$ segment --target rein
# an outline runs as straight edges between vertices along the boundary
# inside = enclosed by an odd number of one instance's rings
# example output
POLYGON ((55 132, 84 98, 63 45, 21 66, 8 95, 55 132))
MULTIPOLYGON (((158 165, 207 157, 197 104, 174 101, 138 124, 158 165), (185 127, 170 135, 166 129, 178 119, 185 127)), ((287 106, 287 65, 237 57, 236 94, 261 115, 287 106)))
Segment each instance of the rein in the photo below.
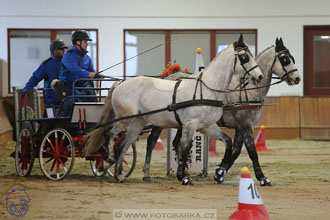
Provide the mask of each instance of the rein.
POLYGON ((288 50, 282 50, 284 51, 276 52, 275 55, 271 68, 271 72, 272 71, 276 61, 276 58, 278 58, 282 67, 282 69, 283 69, 285 73, 280 79, 283 81, 288 78, 288 75, 294 72, 299 70, 297 68, 289 71, 286 70, 285 66, 290 64, 290 60, 287 61, 286 58, 281 58, 280 56, 281 54, 285 54, 285 56, 287 52, 289 54, 288 57, 292 58, 293 62, 294 60, 294 59, 292 55, 290 54, 288 50))
MULTIPOLYGON (((247 94, 247 90, 252 90, 259 89, 271 86, 283 82, 288 75, 293 72, 298 71, 295 69, 288 71, 285 68, 285 66, 279 57, 280 53, 276 53, 271 69, 272 72, 277 57, 279 59, 285 74, 281 77, 279 81, 264 86, 251 88, 246 88, 248 79, 246 76, 253 70, 259 66, 256 65, 248 70, 245 68, 244 64, 250 60, 246 54, 239 54, 237 50, 235 53, 234 70, 235 71, 236 63, 238 58, 242 67, 245 71, 244 75, 245 76, 241 77, 240 83, 235 89, 220 90, 209 87, 202 79, 203 73, 202 71, 197 79, 194 77, 180 77, 177 81, 175 85, 172 97, 172 104, 162 108, 147 112, 131 115, 115 119, 106 123, 100 124, 88 130, 88 131, 94 129, 106 126, 122 120, 125 120, 157 113, 165 111, 174 112, 176 121, 177 121, 180 127, 182 127, 182 123, 176 111, 178 109, 196 106, 207 106, 220 107, 225 109, 223 110, 229 110, 239 108, 246 108, 255 107, 259 108, 264 105, 263 101, 248 101, 247 94), (246 102, 242 102, 240 94, 240 100, 239 104, 224 105, 222 101, 203 99, 202 88, 202 84, 208 89, 214 92, 223 93, 239 92, 241 93, 244 89, 246 96, 246 102), (196 80, 196 84, 192 100, 176 103, 176 96, 177 90, 182 80, 180 79, 192 79, 196 80), (198 84, 200 84, 200 99, 196 100, 196 95, 198 84), (241 89, 237 90, 238 86, 241 89), (245 103, 248 105, 243 105, 245 103)), ((106 76, 106 78, 110 78, 119 81, 125 81, 119 78, 106 76)), ((142 54, 147 52, 160 46, 159 45, 155 47, 141 53, 142 54)), ((113 67, 113 66, 101 71, 102 72, 113 67)), ((104 132, 109 129, 108 127, 104 132)), ((135 58, 133 57, 129 59, 135 58)))
POLYGON ((106 123, 100 124, 88 130, 86 131, 88 131, 102 127, 112 124, 118 121, 125 120, 133 118, 140 117, 165 111, 169 111, 169 112, 178 110, 178 109, 196 106, 204 106, 223 107, 224 105, 222 101, 205 99, 201 100, 195 100, 187 101, 176 103, 169 105, 166 107, 147 112, 127 116, 115 119, 106 123))

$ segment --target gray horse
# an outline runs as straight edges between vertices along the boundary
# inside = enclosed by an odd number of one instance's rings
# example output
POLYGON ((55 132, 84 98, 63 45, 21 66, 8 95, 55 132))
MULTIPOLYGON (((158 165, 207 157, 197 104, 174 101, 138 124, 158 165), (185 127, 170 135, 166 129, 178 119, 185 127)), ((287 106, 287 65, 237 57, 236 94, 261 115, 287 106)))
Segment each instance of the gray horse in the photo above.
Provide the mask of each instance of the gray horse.
MULTIPOLYGON (((259 89, 253 89, 252 85, 247 86, 247 93, 246 97, 243 90, 243 96, 238 92, 225 93, 225 104, 228 104, 240 102, 248 102, 263 101, 267 94, 272 77, 272 72, 282 79, 281 80, 285 81, 290 85, 294 85, 300 83, 300 76, 295 66, 293 57, 283 43, 282 38, 276 39, 275 46, 272 46, 266 49, 257 56, 256 60, 261 69, 264 74, 264 78, 258 85, 259 89), (249 100, 243 100, 247 98, 249 100)), ((254 144, 253 131, 255 125, 259 119, 261 114, 261 110, 260 106, 256 106, 256 107, 244 109, 232 109, 224 111, 222 117, 217 123, 220 126, 235 129, 235 134, 233 150, 226 148, 226 150, 224 158, 226 158, 226 154, 233 154, 233 160, 237 159, 241 151, 242 146, 244 141, 245 146, 252 161, 256 177, 260 182, 261 186, 271 185, 269 179, 265 177, 260 166, 257 153, 254 144)), ((147 140, 147 150, 144 168, 143 168, 145 181, 150 181, 150 166, 152 151, 162 130, 163 129, 154 126, 147 140)), ((232 165, 227 163, 226 167, 224 161, 216 168, 215 180, 219 183, 222 183, 224 175, 232 165)), ((228 88, 233 89, 240 85, 240 77, 236 74, 235 74, 228 88)), ((175 80, 182 77, 196 77, 199 73, 191 75, 179 73, 170 76, 166 79, 175 80)), ((181 130, 179 130, 173 141, 173 147, 177 146, 180 140, 181 130)))
MULTIPOLYGON (((178 150, 179 165, 177 172, 177 178, 185 184, 191 183, 191 179, 186 176, 184 169, 187 165, 187 158, 194 132, 197 130, 211 137, 222 140, 226 144, 226 148, 232 150, 232 143, 230 138, 220 130, 216 123, 222 115, 221 103, 224 99, 224 93, 215 92, 214 89, 223 91, 227 89, 235 71, 241 77, 251 77, 259 82, 263 77, 262 73, 245 45, 241 36, 239 40, 218 54, 214 60, 208 65, 203 74, 196 79, 182 79, 179 84, 174 81, 165 80, 147 77, 138 77, 127 80, 116 86, 109 94, 109 100, 105 107, 108 117, 104 117, 99 123, 104 123, 111 119, 118 120, 107 129, 103 127, 95 129, 90 133, 84 151, 86 153, 95 152, 105 143, 104 134, 107 133, 110 141, 109 148, 109 156, 108 161, 114 161, 113 139, 120 132, 126 130, 126 136, 122 145, 122 151, 116 161, 115 176, 121 183, 126 180, 121 174, 121 168, 124 156, 131 143, 135 141, 147 123, 163 128, 182 128, 182 136, 178 150), (191 106, 184 105, 184 108, 174 108, 183 104, 188 104, 192 102, 193 98, 192 94, 196 95, 195 103, 199 102, 204 104, 191 106), (155 114, 147 114, 151 112, 155 114)), ((228 154, 224 161, 229 166, 232 162, 232 155, 228 154)))

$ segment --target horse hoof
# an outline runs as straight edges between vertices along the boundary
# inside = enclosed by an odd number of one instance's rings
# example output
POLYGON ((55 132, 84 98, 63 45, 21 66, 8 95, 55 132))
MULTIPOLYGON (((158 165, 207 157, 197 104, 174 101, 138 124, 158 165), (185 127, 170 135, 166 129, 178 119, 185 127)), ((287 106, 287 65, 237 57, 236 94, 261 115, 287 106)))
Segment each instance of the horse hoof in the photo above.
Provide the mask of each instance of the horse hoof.
POLYGON ((119 183, 127 183, 127 179, 122 179, 124 180, 120 180, 119 183))
POLYGON ((186 176, 182 179, 182 185, 193 185, 192 180, 192 179, 186 176))
POLYGON ((103 172, 104 171, 104 167, 103 164, 98 167, 98 172, 103 172))
POLYGON ((151 177, 143 177, 143 181, 146 182, 151 182, 151 177))
POLYGON ((260 186, 272 186, 271 182, 270 181, 267 177, 264 177, 260 179, 260 186))
POLYGON ((219 184, 223 183, 224 179, 224 174, 225 176, 226 172, 225 168, 222 167, 218 165, 216 167, 215 173, 214 180, 219 184))
POLYGON ((126 183, 127 182, 127 178, 122 176, 118 177, 119 184, 120 183, 126 183))

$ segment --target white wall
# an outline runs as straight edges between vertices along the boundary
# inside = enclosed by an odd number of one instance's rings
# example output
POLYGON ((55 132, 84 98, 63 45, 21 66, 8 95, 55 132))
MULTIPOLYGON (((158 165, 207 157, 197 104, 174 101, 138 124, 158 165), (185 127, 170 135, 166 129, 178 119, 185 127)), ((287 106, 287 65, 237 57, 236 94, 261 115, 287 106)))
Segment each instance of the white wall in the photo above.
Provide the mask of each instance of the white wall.
MULTIPOLYGON (((0 0, 0 58, 3 62, 3 77, 1 81, 3 88, 3 95, 6 96, 8 88, 7 28, 97 28, 99 32, 99 70, 104 69, 123 60, 123 29, 250 29, 258 29, 258 53, 273 44, 276 37, 282 37, 285 44, 294 56, 301 75, 303 75, 303 25, 330 25, 330 1, 316 0, 307 2, 295 0, 288 1, 280 0, 275 1, 255 0, 238 0, 234 1, 222 0, 169 0, 165 1, 155 0, 87 0, 54 1, 38 0, 23 1, 19 0, 0 0)), ((284 83, 273 87, 269 91, 270 96, 289 95, 303 95, 303 83, 290 87, 284 83)), ((119 75, 123 73, 123 66, 119 65, 105 73, 109 75, 119 75)))

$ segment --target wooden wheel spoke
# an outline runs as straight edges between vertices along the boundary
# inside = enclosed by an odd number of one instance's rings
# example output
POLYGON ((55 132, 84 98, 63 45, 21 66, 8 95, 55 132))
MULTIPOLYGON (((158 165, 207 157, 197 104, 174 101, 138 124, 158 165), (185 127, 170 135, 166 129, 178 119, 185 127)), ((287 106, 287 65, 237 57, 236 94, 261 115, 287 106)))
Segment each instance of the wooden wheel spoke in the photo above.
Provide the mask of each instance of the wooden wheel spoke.
POLYGON ((59 149, 63 149, 62 148, 65 138, 66 137, 64 133, 63 134, 62 138, 60 142, 59 149))
POLYGON ((44 151, 43 150, 43 154, 52 155, 54 155, 54 152, 44 151))
POLYGON ((54 152, 56 152, 55 148, 53 144, 47 136, 47 141, 50 145, 54 152))
POLYGON ((55 162, 56 160, 56 167, 57 179, 59 179, 60 175, 59 162, 56 158, 55 162))
POLYGON ((63 167, 63 168, 65 171, 66 173, 67 171, 67 169, 65 165, 61 159, 60 157, 59 159, 58 159, 60 163, 63 167))
POLYGON ((60 154, 59 157, 62 158, 66 158, 64 159, 70 158, 66 155, 60 154))
POLYGON ((54 168, 56 162, 55 158, 51 167, 50 172, 52 172, 54 168))
POLYGON ((51 158, 47 160, 44 164, 46 164, 50 162, 50 161, 54 159, 55 158, 51 158))

